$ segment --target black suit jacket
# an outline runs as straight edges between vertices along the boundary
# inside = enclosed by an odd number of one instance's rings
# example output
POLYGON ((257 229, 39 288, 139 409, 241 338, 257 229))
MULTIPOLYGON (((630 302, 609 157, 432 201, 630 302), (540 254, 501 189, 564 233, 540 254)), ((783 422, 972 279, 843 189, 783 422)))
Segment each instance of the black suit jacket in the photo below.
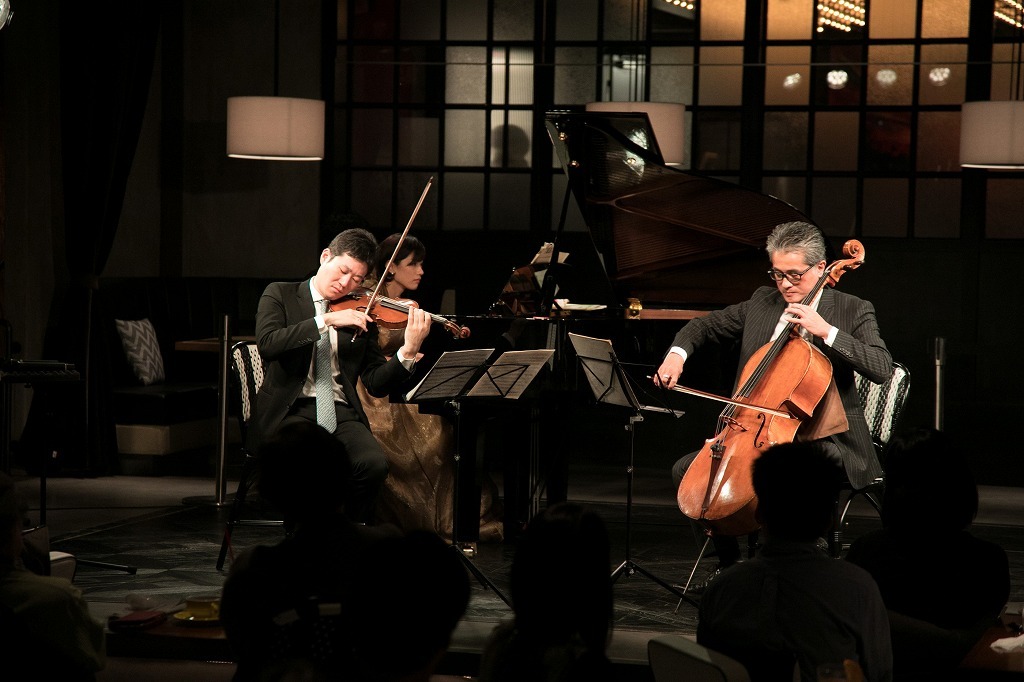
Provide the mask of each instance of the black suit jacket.
MULTIPOLYGON (((848 478, 855 488, 864 487, 883 472, 875 453, 854 382, 855 371, 878 384, 888 379, 892 370, 892 358, 880 335, 873 306, 870 302, 827 287, 823 292, 817 311, 824 319, 839 330, 833 345, 829 347, 820 339, 814 338, 814 345, 826 355, 833 367, 833 377, 841 398, 849 425, 848 431, 829 437, 839 446, 848 478)), ((704 343, 740 340, 739 376, 750 357, 770 339, 786 305, 776 287, 761 287, 747 301, 712 312, 705 317, 692 320, 678 332, 673 343, 686 351, 688 357, 704 343)))
MULTIPOLYGON (((298 283, 280 282, 270 284, 263 293, 258 306, 256 325, 257 346, 264 364, 264 380, 256 398, 255 411, 251 419, 249 448, 254 448, 284 420, 292 403, 299 397, 310 367, 319 331, 314 317, 316 313, 310 290, 309 279, 298 283)), ((357 378, 361 378, 370 395, 382 397, 387 395, 409 377, 410 373, 395 356, 389 360, 381 351, 378 341, 377 326, 370 324, 366 333, 361 333, 352 341, 354 328, 338 328, 338 354, 341 373, 336 378, 342 386, 346 398, 359 415, 361 421, 370 428, 355 387, 357 378)))

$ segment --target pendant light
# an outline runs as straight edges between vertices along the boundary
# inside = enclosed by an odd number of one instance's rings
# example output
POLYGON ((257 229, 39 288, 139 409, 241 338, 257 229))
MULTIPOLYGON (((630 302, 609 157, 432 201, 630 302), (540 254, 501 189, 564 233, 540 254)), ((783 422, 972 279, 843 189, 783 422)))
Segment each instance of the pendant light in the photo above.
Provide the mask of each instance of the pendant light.
POLYGON ((245 96, 229 97, 227 101, 227 131, 226 138, 227 156, 235 158, 290 161, 316 161, 324 159, 324 141, 325 103, 321 100, 278 96, 280 25, 280 0, 275 3, 274 64, 274 96, 245 96))
POLYGON ((1017 28, 1017 41, 1012 48, 1011 78, 1009 99, 1001 101, 984 101, 966 102, 962 105, 960 157, 961 166, 969 168, 1001 169, 1005 170, 1024 169, 1024 99, 1022 95, 1022 47, 1024 43, 1024 17, 1019 4, 1014 3, 1013 25, 1017 28))

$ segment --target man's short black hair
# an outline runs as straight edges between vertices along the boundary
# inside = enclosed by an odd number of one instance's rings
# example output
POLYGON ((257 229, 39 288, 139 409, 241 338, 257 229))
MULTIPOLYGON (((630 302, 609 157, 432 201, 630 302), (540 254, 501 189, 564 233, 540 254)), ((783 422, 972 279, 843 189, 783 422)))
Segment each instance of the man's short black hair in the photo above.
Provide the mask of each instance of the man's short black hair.
POLYGON ((351 228, 338 233, 330 243, 328 249, 333 257, 341 256, 346 254, 366 265, 368 269, 373 267, 377 248, 376 238, 367 230, 360 228, 351 228))

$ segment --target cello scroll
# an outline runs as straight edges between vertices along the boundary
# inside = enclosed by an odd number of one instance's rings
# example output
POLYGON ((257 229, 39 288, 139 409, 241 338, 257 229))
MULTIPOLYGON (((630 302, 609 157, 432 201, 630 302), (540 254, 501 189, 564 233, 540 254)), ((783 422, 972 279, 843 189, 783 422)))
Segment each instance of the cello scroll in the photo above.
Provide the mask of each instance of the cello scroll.
POLYGON ((865 257, 865 250, 863 245, 859 240, 852 239, 845 242, 843 246, 843 252, 848 258, 835 261, 826 271, 827 283, 830 286, 835 287, 843 274, 848 270, 852 270, 857 268, 864 263, 865 257))

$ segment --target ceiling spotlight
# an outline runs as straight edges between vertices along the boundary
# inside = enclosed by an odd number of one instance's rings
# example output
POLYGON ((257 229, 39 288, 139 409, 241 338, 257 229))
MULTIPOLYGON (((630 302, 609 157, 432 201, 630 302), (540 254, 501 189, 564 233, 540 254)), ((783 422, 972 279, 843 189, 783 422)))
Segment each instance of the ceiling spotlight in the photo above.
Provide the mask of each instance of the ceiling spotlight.
POLYGON ((876 82, 883 87, 889 87, 896 83, 897 77, 897 73, 891 69, 880 69, 875 76, 876 82))
POLYGON ((848 81, 848 75, 846 71, 841 69, 839 70, 834 70, 827 73, 827 81, 829 89, 838 90, 843 89, 846 85, 848 81))
POLYGON ((800 84, 802 78, 800 73, 795 73, 786 76, 783 82, 783 87, 788 89, 792 89, 796 87, 800 84))
POLYGON ((947 84, 950 76, 950 67, 934 67, 929 72, 929 81, 935 86, 943 86, 947 84))

